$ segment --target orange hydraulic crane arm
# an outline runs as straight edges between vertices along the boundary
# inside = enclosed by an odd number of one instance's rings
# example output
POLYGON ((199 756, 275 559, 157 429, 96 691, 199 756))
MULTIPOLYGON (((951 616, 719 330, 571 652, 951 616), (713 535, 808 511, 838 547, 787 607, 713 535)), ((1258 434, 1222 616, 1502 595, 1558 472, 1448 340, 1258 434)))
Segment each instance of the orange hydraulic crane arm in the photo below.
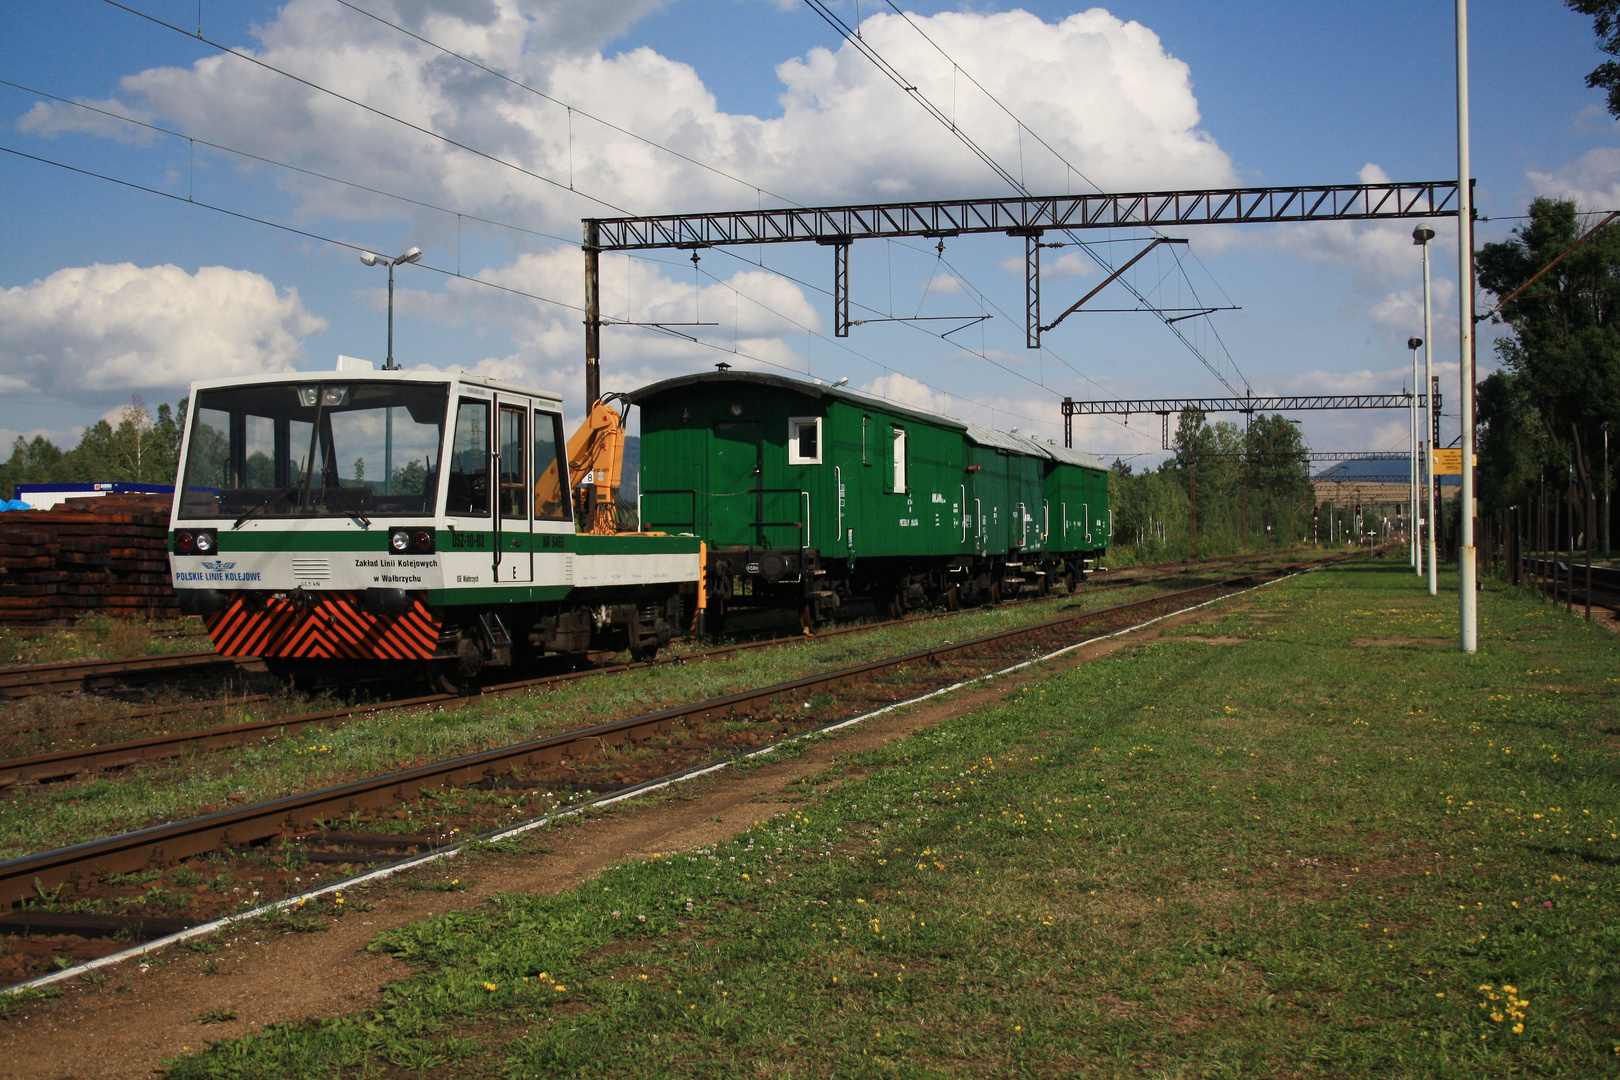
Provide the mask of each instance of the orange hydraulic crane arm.
POLYGON ((617 395, 607 395, 593 403, 585 420, 569 440, 567 446, 571 485, 576 497, 581 531, 594 534, 610 534, 617 531, 616 495, 620 486, 624 447, 623 415, 609 403, 617 395))

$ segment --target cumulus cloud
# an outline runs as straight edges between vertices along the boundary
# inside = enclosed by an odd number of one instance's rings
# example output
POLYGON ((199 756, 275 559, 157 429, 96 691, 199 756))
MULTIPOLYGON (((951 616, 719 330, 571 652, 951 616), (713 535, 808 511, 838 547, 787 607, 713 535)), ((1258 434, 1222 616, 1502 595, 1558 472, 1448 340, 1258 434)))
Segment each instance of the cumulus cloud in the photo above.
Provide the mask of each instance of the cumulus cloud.
MULTIPOLYGON (((1040 263, 1040 274, 1042 279, 1052 279, 1093 276, 1097 273, 1096 264, 1078 252, 1066 252, 1058 256, 1042 255, 1040 263)), ((1023 276, 1026 268, 1024 255, 1012 255, 999 261, 997 265, 1002 271, 1023 276)))
POLYGON ((1580 209, 1609 210, 1620 208, 1620 148, 1599 148, 1590 151, 1564 168, 1550 172, 1529 171, 1527 175, 1538 195, 1574 200, 1580 209))
POLYGON ((891 372, 860 385, 859 390, 870 395, 919 409, 950 415, 954 399, 948 395, 936 392, 917 380, 897 372, 891 372))
POLYGON ((114 100, 84 101, 91 108, 81 109, 53 103, 37 102, 15 124, 19 131, 47 138, 54 138, 63 134, 81 133, 94 135, 131 145, 150 145, 161 137, 158 133, 137 123, 126 123, 118 116, 128 116, 143 123, 151 123, 151 115, 137 115, 121 102, 114 100))
MULTIPOLYGON (((1386 342, 1423 336, 1423 314, 1422 291, 1420 287, 1391 291, 1368 310, 1367 319, 1386 342)), ((1437 313, 1451 310, 1456 290, 1452 280, 1431 278, 1431 331, 1437 348, 1448 341, 1455 343, 1455 318, 1440 318, 1437 313)))
POLYGON ((176 391, 197 379, 293 370, 305 357, 303 339, 326 328, 326 321, 305 311, 295 288, 281 293, 262 275, 218 266, 200 268, 194 276, 171 264, 144 268, 126 263, 63 269, 42 280, 0 291, 0 366, 19 389, 53 393, 86 402, 107 402, 133 390, 176 391))
MULTIPOLYGON (((582 213, 614 213, 580 198, 571 187, 638 214, 746 204, 760 197, 751 184, 804 203, 898 199, 983 191, 996 180, 976 158, 856 50, 819 48, 780 64, 780 115, 725 114, 694 69, 643 47, 609 56, 604 47, 655 2, 578 5, 512 0, 459 4, 389 0, 373 5, 381 15, 563 100, 587 103, 594 114, 748 182, 740 185, 470 67, 363 16, 321 0, 293 0, 257 32, 262 60, 553 181, 504 167, 229 55, 209 56, 186 68, 157 67, 123 79, 112 109, 163 120, 184 132, 473 213, 573 232, 582 213)), ((862 37, 952 115, 955 123, 1035 191, 1083 189, 1086 183, 1029 135, 1036 131, 1098 186, 1114 190, 1231 184, 1236 175, 1224 151, 1201 129, 1188 69, 1147 28, 1094 8, 1051 24, 1028 12, 947 12, 913 21, 1030 126, 1023 131, 898 16, 876 14, 863 22, 862 37)), ((364 216, 379 212, 376 198, 313 181, 287 180, 309 214, 364 216)), ((24 119, 30 132, 97 129, 68 106, 40 105, 24 119)))
POLYGON ((1360 183, 1370 185, 1390 183, 1390 178, 1385 170, 1376 164, 1369 162, 1364 165, 1358 173, 1360 183))

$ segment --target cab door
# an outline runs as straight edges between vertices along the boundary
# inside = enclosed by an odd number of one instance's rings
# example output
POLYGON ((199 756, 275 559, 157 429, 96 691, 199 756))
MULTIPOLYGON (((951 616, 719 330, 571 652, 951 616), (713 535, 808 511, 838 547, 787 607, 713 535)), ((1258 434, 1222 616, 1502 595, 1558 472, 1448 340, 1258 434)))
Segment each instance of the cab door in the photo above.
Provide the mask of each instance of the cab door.
POLYGON ((497 397, 494 457, 496 481, 496 524, 493 566, 495 580, 502 583, 531 583, 533 578, 532 511, 532 464, 530 460, 530 409, 527 399, 505 399, 497 397))
POLYGON ((491 568, 493 541, 497 534, 493 531, 491 470, 493 461, 491 414, 492 404, 485 391, 466 387, 456 402, 450 452, 446 460, 444 516, 450 543, 440 547, 446 582, 459 587, 488 585, 493 579, 491 568))

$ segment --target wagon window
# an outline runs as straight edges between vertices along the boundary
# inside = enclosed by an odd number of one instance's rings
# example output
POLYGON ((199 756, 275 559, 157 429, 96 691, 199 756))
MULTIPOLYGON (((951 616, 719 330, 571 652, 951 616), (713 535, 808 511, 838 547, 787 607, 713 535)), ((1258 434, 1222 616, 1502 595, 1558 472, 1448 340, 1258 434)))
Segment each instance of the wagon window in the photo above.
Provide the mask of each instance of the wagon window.
POLYGON ((900 427, 892 427, 893 443, 893 481, 891 489, 893 493, 905 493, 907 489, 907 431, 900 427))
POLYGON ((789 419, 788 464, 818 464, 822 463, 821 440, 822 417, 796 417, 789 419))

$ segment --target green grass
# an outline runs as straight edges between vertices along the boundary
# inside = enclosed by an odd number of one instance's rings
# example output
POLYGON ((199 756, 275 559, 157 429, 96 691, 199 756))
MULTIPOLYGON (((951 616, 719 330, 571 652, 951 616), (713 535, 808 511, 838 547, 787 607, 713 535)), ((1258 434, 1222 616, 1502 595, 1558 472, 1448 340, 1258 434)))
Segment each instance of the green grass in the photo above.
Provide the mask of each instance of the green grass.
MULTIPOLYGON (((567 683, 510 698, 498 698, 444 711, 386 711, 356 719, 337 728, 286 735, 236 749, 198 754, 76 781, 8 789, 0 806, 0 858, 9 858, 205 812, 246 801, 265 800, 371 774, 594 725, 618 716, 631 716, 757 687, 1056 616, 1058 612, 1111 606, 1158 590, 1144 587, 1048 599, 1031 605, 972 611, 956 617, 741 653, 729 659, 667 665, 567 683)), ((436 815, 426 811, 400 826, 400 832, 424 831, 437 825, 436 815)))
POLYGON ((210 650, 212 646, 200 619, 154 620, 88 614, 72 626, 51 628, 0 627, 0 666, 35 664, 87 659, 108 659, 210 650))
POLYGON ((562 896, 498 895, 479 907, 387 932, 371 945, 415 967, 366 1013, 281 1026, 168 1063, 171 1078, 401 1075, 520 1077, 1348 1076, 1359 1077, 1591 1076, 1620 1074, 1620 932, 1611 924, 1620 851, 1615 760, 1619 641, 1512 592, 1482 598, 1481 654, 1465 658, 1451 647, 1455 595, 1428 598, 1399 565, 1362 563, 1260 591, 1222 617, 1026 686, 1006 701, 808 779, 796 809, 723 844, 620 867, 562 896))

